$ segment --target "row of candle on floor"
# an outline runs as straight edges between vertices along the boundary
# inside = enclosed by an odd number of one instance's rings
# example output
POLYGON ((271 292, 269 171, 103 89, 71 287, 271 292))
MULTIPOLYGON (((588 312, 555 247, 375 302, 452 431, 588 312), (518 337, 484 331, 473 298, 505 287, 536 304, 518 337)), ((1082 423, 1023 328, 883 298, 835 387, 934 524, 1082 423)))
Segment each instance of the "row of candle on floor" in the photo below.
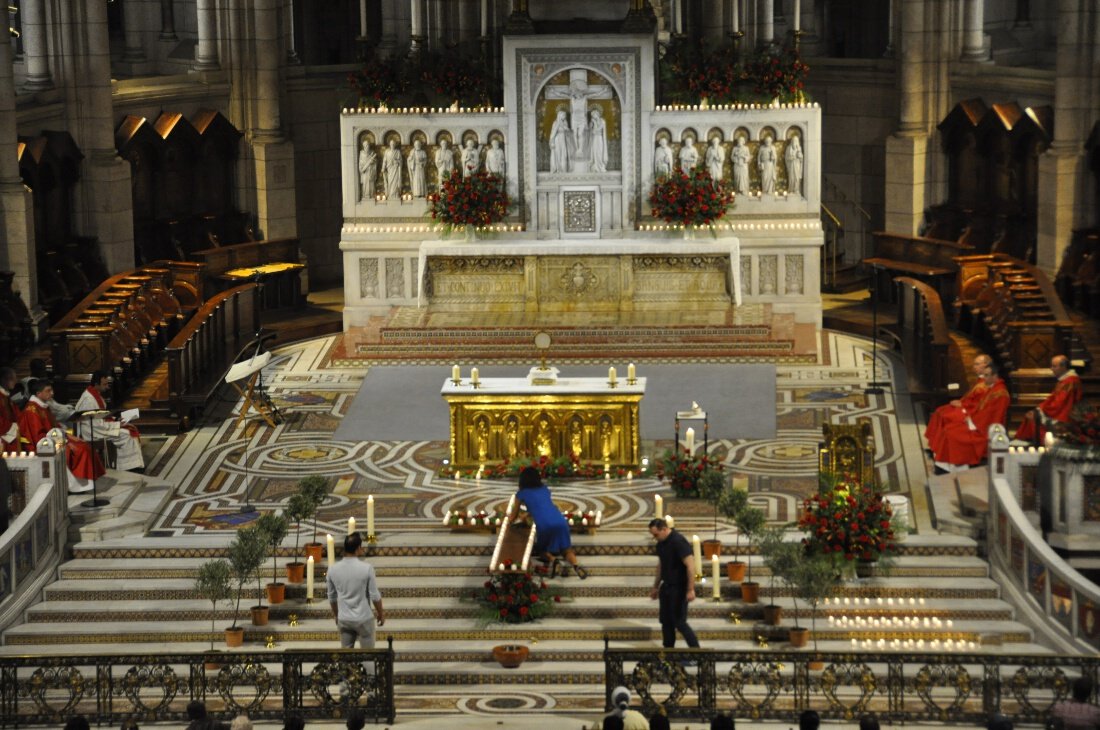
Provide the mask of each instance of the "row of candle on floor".
POLYGON ((946 639, 942 641, 935 639, 928 641, 921 639, 914 640, 910 639, 903 640, 895 639, 888 641, 884 638, 876 639, 859 639, 853 638, 850 645, 854 649, 869 649, 876 648, 880 650, 909 650, 914 649, 921 650, 926 649, 949 651, 974 651, 978 645, 973 641, 946 639))
MULTIPOLYGON (((869 597, 842 597, 838 596, 831 598, 827 597, 823 600, 825 605, 856 605, 872 605, 872 599, 869 597)), ((907 603, 904 597, 898 597, 896 600, 896 605, 900 606, 907 605, 925 605, 925 599, 922 597, 917 598, 913 597, 909 597, 907 603)), ((880 606, 884 605, 891 606, 895 606, 895 597, 886 597, 885 602, 882 596, 875 598, 874 604, 880 606)))
MULTIPOLYGON (((502 523, 500 517, 491 517, 477 513, 472 510, 467 510, 463 516, 462 511, 454 511, 448 510, 443 518, 442 525, 449 525, 452 518, 459 514, 456 524, 461 527, 466 524, 473 525, 498 526, 502 523)), ((602 510, 584 512, 580 522, 581 526, 600 526, 602 522, 602 510)), ((564 517, 573 513, 562 512, 564 517)))
POLYGON ((863 627, 882 628, 897 627, 952 628, 953 620, 944 620, 934 617, 905 616, 901 617, 873 617, 867 618, 858 616, 854 617, 828 615, 828 623, 840 627, 863 627))

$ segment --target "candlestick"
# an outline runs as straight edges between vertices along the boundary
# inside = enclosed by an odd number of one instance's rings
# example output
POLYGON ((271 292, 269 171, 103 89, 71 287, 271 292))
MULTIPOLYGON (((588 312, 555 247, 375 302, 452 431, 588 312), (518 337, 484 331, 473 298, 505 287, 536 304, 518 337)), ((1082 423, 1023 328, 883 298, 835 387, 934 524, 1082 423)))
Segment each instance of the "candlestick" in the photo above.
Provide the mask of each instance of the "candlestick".
POLYGON ((698 535, 693 535, 692 540, 694 561, 695 563, 695 577, 697 581, 702 576, 701 569, 702 563, 701 542, 698 535))
POLYGON ((335 558, 334 539, 331 534, 327 534, 326 538, 327 550, 327 564, 330 569, 335 563, 335 558))
POLYGON ((739 13, 738 0, 731 0, 731 29, 732 33, 737 34, 739 31, 739 13))
POLYGON ((348 518, 348 524, 347 529, 349 535, 354 533, 356 529, 356 521, 353 516, 348 518))
POLYGON ((657 518, 663 518, 663 498, 657 493, 654 497, 655 510, 654 515, 657 518))
POLYGON ((306 595, 307 601, 312 601, 314 597, 315 563, 313 556, 309 555, 306 562, 306 595))
POLYGON ((367 506, 367 531, 368 537, 373 537, 375 534, 375 504, 373 495, 368 495, 367 506))
POLYGON ((685 438, 685 448, 689 455, 693 454, 695 443, 695 432, 693 428, 689 427, 686 431, 685 438))
POLYGON ((459 364, 454 364, 451 371, 452 377, 452 382, 457 385, 461 383, 461 372, 459 364))
POLYGON ((480 385, 479 370, 476 366, 471 369, 471 383, 474 388, 478 388, 480 385))
POLYGON ((628 384, 632 385, 636 383, 636 368, 634 363, 629 363, 627 370, 627 378, 628 384))
POLYGON ((719 601, 721 597, 720 588, 720 571, 719 558, 717 554, 713 554, 711 558, 712 576, 712 596, 715 601, 719 601))
POLYGON ((610 366, 608 372, 608 382, 611 387, 615 387, 617 383, 617 376, 616 369, 614 366, 610 366))
POLYGON ((793 29, 796 34, 800 31, 800 12, 801 0, 794 0, 793 15, 793 29))

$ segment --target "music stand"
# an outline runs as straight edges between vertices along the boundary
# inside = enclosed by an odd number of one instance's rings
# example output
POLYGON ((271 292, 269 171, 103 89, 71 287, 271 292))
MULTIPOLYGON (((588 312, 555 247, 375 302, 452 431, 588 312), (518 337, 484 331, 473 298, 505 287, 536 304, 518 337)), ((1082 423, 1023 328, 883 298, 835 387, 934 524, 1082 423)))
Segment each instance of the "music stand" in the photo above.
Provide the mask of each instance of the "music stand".
MULTIPOLYGON (((91 433, 90 441, 93 445, 95 441, 95 420, 98 418, 104 418, 110 415, 110 411, 106 409, 91 409, 72 414, 71 418, 80 421, 89 420, 91 433)), ((98 508, 106 506, 110 504, 109 499, 97 497, 97 477, 93 476, 92 484, 93 488, 92 493, 92 498, 81 503, 81 506, 91 508, 98 508)), ((105 458, 106 454, 106 435, 106 433, 101 441, 105 458)))

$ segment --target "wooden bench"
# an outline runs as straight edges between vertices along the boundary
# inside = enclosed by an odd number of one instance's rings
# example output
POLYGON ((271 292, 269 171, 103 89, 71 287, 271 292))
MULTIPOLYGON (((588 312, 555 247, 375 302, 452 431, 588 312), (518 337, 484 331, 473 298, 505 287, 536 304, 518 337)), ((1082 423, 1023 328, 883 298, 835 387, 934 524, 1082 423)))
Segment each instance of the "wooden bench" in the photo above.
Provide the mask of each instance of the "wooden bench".
POLYGON ((203 249, 190 254, 191 259, 205 264, 205 279, 211 293, 220 292, 252 280, 264 286, 261 307, 266 310, 288 307, 300 307, 305 303, 301 293, 301 275, 306 267, 299 261, 299 241, 295 237, 248 242, 203 249))
POLYGON ((943 299, 951 299, 954 295, 952 288, 958 267, 954 260, 957 256, 971 252, 973 247, 952 241, 878 231, 873 233, 873 256, 863 259, 863 264, 873 269, 875 297, 881 302, 894 304, 896 291, 891 281, 897 276, 905 276, 919 280, 935 289, 943 299))

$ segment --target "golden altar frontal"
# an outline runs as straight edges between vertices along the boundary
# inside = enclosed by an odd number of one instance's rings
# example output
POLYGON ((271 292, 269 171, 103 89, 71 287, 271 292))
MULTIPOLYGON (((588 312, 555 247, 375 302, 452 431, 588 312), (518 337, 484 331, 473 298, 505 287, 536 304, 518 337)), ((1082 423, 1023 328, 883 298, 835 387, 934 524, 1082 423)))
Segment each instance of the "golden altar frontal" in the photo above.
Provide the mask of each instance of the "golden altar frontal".
POLYGON ((632 467, 639 462, 639 406, 645 390, 645 378, 638 378, 632 384, 620 378, 614 387, 602 378, 561 378, 551 385, 531 385, 526 378, 486 378, 475 389, 468 380, 458 384, 446 380, 440 393, 450 407, 450 461, 455 468, 461 469, 499 462, 527 454, 552 458, 577 454, 581 461, 632 467))

